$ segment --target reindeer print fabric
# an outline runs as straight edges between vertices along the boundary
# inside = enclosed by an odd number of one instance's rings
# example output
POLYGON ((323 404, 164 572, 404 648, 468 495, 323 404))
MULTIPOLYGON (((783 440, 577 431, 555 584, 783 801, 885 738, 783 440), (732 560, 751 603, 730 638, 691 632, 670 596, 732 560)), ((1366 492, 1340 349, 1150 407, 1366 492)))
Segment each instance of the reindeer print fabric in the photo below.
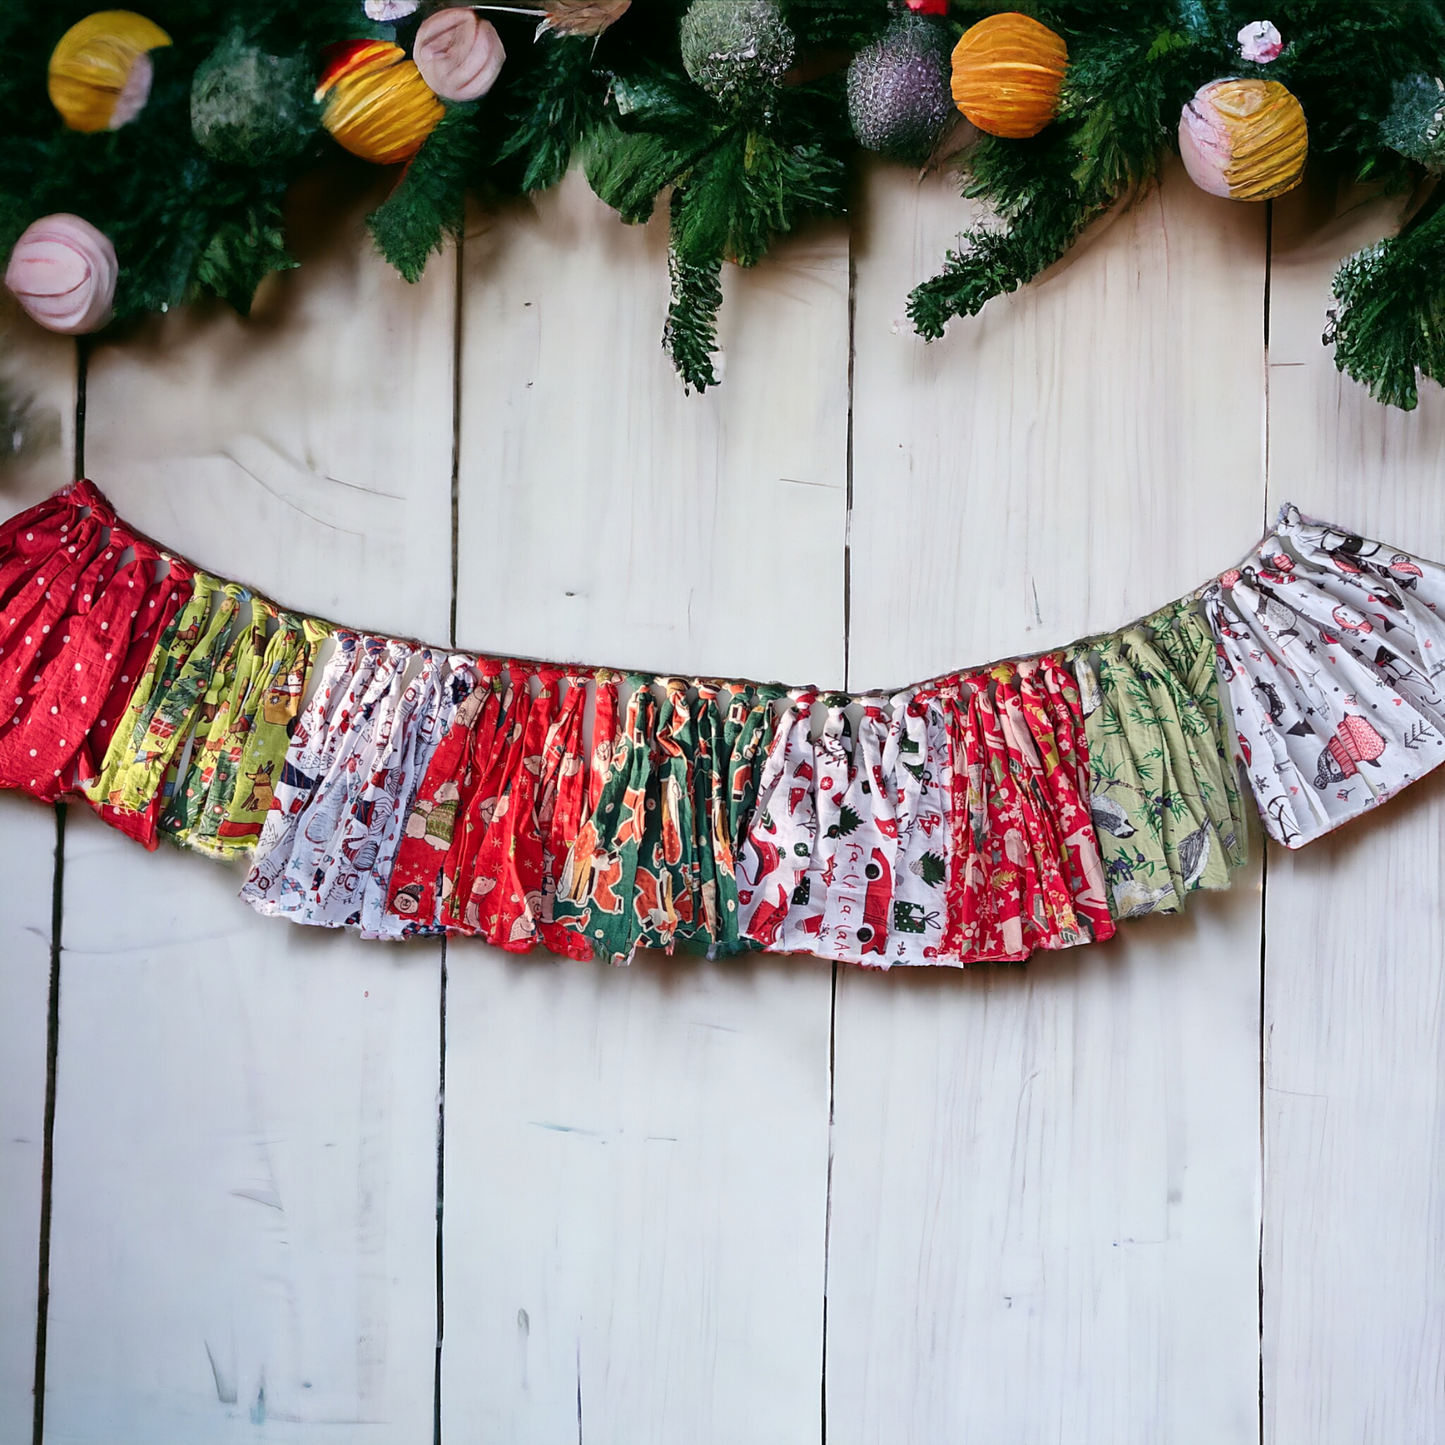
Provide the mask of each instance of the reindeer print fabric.
POLYGON ((1224 888, 1247 854, 1247 792, 1274 840, 1295 848, 1371 808, 1445 760, 1445 565, 1283 509, 1274 531, 1235 569, 1135 624, 1058 652, 1002 662, 880 696, 508 661, 359 633, 283 610, 241 585, 199 571, 124 525, 92 483, 78 482, 0 526, 0 783, 49 802, 78 791, 105 820, 151 848, 162 838, 213 857, 253 856, 241 896, 260 912, 376 938, 469 935, 500 949, 627 963, 639 947, 725 958, 766 949, 873 967, 1006 963, 1111 937, 1118 920, 1182 910, 1191 891, 1224 888))
POLYGON ((1218 670, 1232 709, 1238 752, 1269 834, 1285 846, 1296 848, 1377 805, 1445 760, 1445 724, 1437 684, 1439 573, 1397 549, 1308 521, 1286 506, 1275 531, 1237 568, 1226 572, 1205 594, 1206 611, 1219 644, 1218 670))

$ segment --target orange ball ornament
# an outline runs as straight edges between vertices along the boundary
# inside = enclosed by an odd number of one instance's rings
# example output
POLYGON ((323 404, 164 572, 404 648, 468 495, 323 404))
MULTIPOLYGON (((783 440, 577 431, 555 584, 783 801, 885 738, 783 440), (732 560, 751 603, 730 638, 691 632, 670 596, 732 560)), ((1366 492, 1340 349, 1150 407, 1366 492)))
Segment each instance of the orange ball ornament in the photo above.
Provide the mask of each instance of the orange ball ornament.
POLYGON ((971 27, 959 40, 952 54, 952 94, 957 108, 982 132, 1004 138, 1029 138, 1041 132, 1057 115, 1068 56, 1065 40, 1047 27, 1023 13, 1009 12, 988 17, 971 27))
POLYGON ((365 160, 384 165, 405 161, 416 153, 444 114, 444 107, 401 47, 385 41, 355 40, 332 47, 315 94, 316 101, 325 103, 321 123, 343 148, 365 160))

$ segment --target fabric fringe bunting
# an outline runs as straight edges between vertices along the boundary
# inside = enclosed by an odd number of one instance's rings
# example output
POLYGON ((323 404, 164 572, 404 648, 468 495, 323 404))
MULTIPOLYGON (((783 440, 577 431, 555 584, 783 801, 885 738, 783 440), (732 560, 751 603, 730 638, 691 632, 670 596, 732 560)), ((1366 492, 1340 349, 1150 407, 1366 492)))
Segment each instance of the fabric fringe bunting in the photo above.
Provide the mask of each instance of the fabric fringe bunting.
POLYGON ((1005 962, 1111 937, 1119 920, 1182 910, 1190 891, 1224 888, 1247 856, 1246 784, 1270 836, 1293 849, 1365 812, 1445 760, 1445 567, 1284 509, 1276 528, 1239 567, 1135 625, 1055 652, 955 674, 883 697, 555 666, 451 652, 352 631, 281 609, 243 586, 207 575, 127 527, 92 483, 81 481, 0 527, 0 782, 45 801, 79 793, 108 823, 153 849, 161 838, 221 858, 252 858, 242 895, 258 911, 380 938, 467 934, 505 950, 627 962, 639 947, 726 957, 761 949, 876 966, 1005 962))

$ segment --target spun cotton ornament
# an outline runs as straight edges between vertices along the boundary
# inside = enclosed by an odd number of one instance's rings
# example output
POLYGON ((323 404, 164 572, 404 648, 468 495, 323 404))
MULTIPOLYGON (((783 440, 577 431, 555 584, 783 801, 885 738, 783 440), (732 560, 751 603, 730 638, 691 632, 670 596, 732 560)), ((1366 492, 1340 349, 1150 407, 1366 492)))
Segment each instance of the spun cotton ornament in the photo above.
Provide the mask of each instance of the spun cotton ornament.
POLYGON ((321 123, 341 146, 361 158, 382 165, 405 161, 416 153, 444 114, 444 107, 422 77, 415 63, 394 43, 372 40, 353 40, 328 48, 328 60, 313 98, 325 104, 321 123))
POLYGON ((48 95, 67 127, 85 134, 118 129, 139 114, 148 100, 154 73, 149 51, 172 44, 169 35, 151 20, 129 10, 110 10, 95 13, 76 23, 62 36, 51 55, 48 70, 48 95))
POLYGON ((413 49, 413 58, 424 81, 437 96, 447 101, 462 102, 478 99, 492 89, 505 60, 505 52, 500 36, 493 25, 468 8, 447 8, 429 15, 419 27, 413 49))
POLYGON ((1304 113, 1297 99, 1279 82, 1252 79, 1221 79, 1203 85, 1183 108, 1178 131, 1180 151, 1187 171, 1194 183, 1207 193, 1240 200, 1267 200, 1288 192, 1302 180, 1308 147, 1308 132, 1304 113))
POLYGON ((1040 132, 1056 117, 1068 58, 1066 42, 1059 35, 1029 16, 1009 11, 980 21, 963 34, 952 53, 952 95, 957 108, 982 132, 1004 138, 1029 138, 1040 132))
POLYGON ((110 240, 92 224, 73 214, 57 213, 35 221, 22 233, 11 252, 4 281, 25 312, 47 330, 74 336, 100 330, 111 317, 118 272, 117 256, 110 240))
POLYGON ((199 146, 213 159, 228 164, 263 166, 297 155, 316 128, 314 106, 308 93, 309 66, 301 56, 275 56, 248 42, 239 29, 221 41, 214 51, 198 66, 192 81, 190 100, 191 129, 199 146))
POLYGON ((795 39, 776 0, 693 0, 681 21, 680 36, 681 59, 690 79, 715 98, 724 101, 744 100, 762 94, 779 83, 792 64, 795 51, 795 39))
POLYGON ((920 15, 907 12, 896 16, 877 40, 857 52, 846 73, 849 116, 855 136, 863 147, 911 162, 925 161, 942 131, 955 114, 950 91, 949 35, 941 27, 920 15))

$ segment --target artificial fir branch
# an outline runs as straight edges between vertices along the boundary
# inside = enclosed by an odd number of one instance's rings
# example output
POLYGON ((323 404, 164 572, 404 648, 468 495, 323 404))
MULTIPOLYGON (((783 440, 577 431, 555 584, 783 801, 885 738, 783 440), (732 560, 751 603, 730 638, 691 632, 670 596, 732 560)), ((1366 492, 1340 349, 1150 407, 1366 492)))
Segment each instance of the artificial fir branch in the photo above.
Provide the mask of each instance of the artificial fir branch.
POLYGON ((1380 242, 1348 258, 1336 272, 1332 289, 1338 305, 1332 312, 1323 341, 1334 344, 1336 368, 1369 387, 1375 399, 1408 411, 1418 403, 1417 373, 1445 384, 1445 294, 1441 282, 1445 267, 1445 192, 1439 186, 1402 235, 1380 242))
POLYGON ((430 255, 440 250, 448 238, 460 236, 464 218, 464 186, 475 164, 479 147, 477 132, 471 121, 474 105, 455 105, 449 109, 410 163, 392 193, 367 219, 368 229, 381 253, 409 283, 419 281, 430 255))
MULTIPOLYGON (((721 257, 699 261, 685 260, 674 241, 669 250, 670 301, 663 336, 663 345, 685 385, 701 392, 718 382, 712 359, 717 349, 717 315, 722 303, 720 277, 721 257)), ((679 196, 675 192, 672 215, 677 216, 679 196)))

